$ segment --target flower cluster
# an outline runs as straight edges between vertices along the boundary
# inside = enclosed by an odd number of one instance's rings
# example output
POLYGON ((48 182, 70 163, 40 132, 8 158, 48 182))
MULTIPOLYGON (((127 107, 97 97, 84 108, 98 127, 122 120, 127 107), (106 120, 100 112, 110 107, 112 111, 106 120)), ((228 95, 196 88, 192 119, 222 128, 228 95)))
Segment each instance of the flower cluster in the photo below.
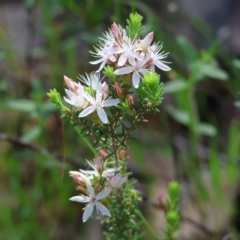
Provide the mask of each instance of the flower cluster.
POLYGON ((144 116, 146 113, 155 114, 159 111, 158 107, 161 103, 163 98, 163 84, 159 81, 160 77, 155 71, 155 66, 164 71, 170 70, 165 59, 168 55, 162 51, 162 45, 158 43, 153 43, 154 32, 150 32, 141 40, 139 36, 143 28, 141 24, 142 18, 138 13, 130 14, 130 20, 127 20, 128 25, 125 29, 113 22, 111 28, 103 36, 92 54, 98 59, 89 63, 94 64, 100 64, 98 70, 89 74, 80 75, 77 83, 64 75, 64 81, 66 86, 64 99, 68 106, 62 103, 61 96, 55 88, 48 93, 51 100, 61 109, 62 115, 75 129, 81 137, 91 136, 94 140, 93 150, 101 149, 99 153, 101 157, 95 158, 92 162, 86 161, 92 170, 70 171, 70 175, 76 184, 76 188, 81 194, 70 198, 70 200, 85 203, 83 218, 84 223, 92 215, 94 208, 103 215, 111 217, 107 223, 113 223, 109 231, 122 235, 117 239, 126 239, 125 233, 131 235, 130 239, 135 239, 135 211, 140 200, 137 193, 134 189, 134 179, 127 180, 127 162, 128 158, 126 151, 128 147, 127 140, 131 138, 131 133, 137 129, 140 123, 145 122, 144 116), (109 80, 102 80, 99 73, 104 69, 103 73, 109 80), (126 231, 119 231, 120 224, 126 231))
MULTIPOLYGON (((131 39, 127 34, 126 30, 119 25, 113 23, 110 30, 104 34, 104 38, 100 38, 100 44, 95 48, 95 52, 91 52, 98 60, 89 62, 92 64, 97 64, 101 63, 99 69, 94 73, 79 76, 80 83, 73 82, 73 80, 65 76, 64 75, 64 80, 68 88, 69 89, 65 89, 66 95, 64 99, 67 103, 73 106, 75 111, 80 111, 78 117, 82 118, 91 115, 93 120, 96 112, 101 122, 105 124, 108 123, 108 118, 104 108, 118 105, 121 100, 109 97, 109 87, 107 83, 100 80, 100 72, 106 64, 114 66, 114 70, 113 74, 118 75, 129 75, 132 80, 132 84, 134 88, 139 88, 140 80, 147 72, 154 72, 154 67, 156 66, 164 71, 168 71, 171 69, 165 64, 168 63, 162 60, 167 57, 167 53, 161 52, 162 45, 158 43, 151 44, 153 40, 154 35, 153 31, 147 34, 144 39, 131 39)), ((121 93, 119 93, 119 83, 115 81, 114 86, 118 96, 122 97, 121 93)))
POLYGON ((95 52, 92 52, 93 55, 99 59, 95 61, 89 63, 94 64, 102 63, 97 71, 97 72, 101 71, 106 64, 113 65, 115 68, 114 74, 119 75, 132 74, 132 83, 134 88, 138 88, 141 77, 149 71, 154 71, 154 65, 164 71, 168 71, 171 69, 166 64, 167 62, 162 60, 167 57, 167 53, 161 52, 162 48, 162 45, 158 43, 151 44, 153 40, 154 35, 153 31, 147 34, 143 40, 135 39, 131 40, 127 34, 125 29, 115 23, 113 23, 110 30, 104 34, 104 38, 102 38, 100 44, 95 48, 95 52))
POLYGON ((114 174, 121 169, 119 168, 107 168, 106 163, 108 162, 103 161, 102 157, 96 157, 93 162, 87 161, 90 166, 93 170, 82 170, 81 168, 79 172, 75 171, 70 171, 70 175, 78 186, 75 188, 85 194, 83 194, 70 198, 71 201, 75 201, 83 203, 88 203, 84 209, 83 218, 82 216, 83 222, 87 221, 92 214, 95 206, 98 214, 99 211, 103 215, 105 215, 111 218, 111 214, 106 206, 103 205, 100 201, 108 196, 111 192, 114 193, 114 189, 120 188, 122 184, 127 181, 127 177, 122 177, 120 173, 114 174))
POLYGON ((69 89, 65 89, 67 97, 63 97, 66 102, 74 107, 76 111, 81 111, 78 117, 85 117, 90 114, 96 111, 99 118, 103 123, 108 123, 107 115, 103 108, 117 105, 119 103, 119 99, 112 99, 108 98, 108 94, 109 90, 108 86, 105 82, 101 83, 100 79, 100 75, 97 73, 92 73, 86 76, 80 76, 79 79, 82 82, 77 83, 71 79, 65 76, 64 75, 64 80, 68 88, 69 89), (80 84, 84 83, 85 85, 80 84))

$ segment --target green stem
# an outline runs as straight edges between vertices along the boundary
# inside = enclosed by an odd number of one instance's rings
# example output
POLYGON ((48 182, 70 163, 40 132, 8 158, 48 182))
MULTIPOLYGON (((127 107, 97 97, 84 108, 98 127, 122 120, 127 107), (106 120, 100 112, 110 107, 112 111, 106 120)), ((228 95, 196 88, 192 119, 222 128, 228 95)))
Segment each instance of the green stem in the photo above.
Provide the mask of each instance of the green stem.
POLYGON ((157 234, 156 234, 154 230, 151 226, 147 220, 139 210, 135 210, 135 214, 137 214, 145 225, 149 231, 155 239, 160 240, 160 239, 157 234))
POLYGON ((79 130, 78 126, 75 126, 74 128, 81 138, 85 144, 86 144, 93 154, 97 156, 98 154, 98 152, 96 150, 89 141, 89 140, 82 135, 80 129, 79 130))
POLYGON ((194 93, 194 86, 191 79, 189 81, 189 86, 187 90, 188 104, 187 104, 189 115, 189 122, 190 134, 191 144, 190 142, 191 150, 192 160, 194 163, 196 168, 199 168, 199 161, 197 151, 198 153, 198 146, 199 138, 198 129, 199 123, 198 116, 198 112, 195 100, 194 93))

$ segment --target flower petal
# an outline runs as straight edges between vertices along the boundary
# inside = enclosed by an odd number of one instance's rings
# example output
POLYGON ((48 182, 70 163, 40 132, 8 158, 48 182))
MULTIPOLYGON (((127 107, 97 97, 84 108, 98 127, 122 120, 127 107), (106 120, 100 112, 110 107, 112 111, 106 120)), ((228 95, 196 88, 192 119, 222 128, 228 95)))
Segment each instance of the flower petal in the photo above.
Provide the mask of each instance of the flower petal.
POLYGON ((99 210, 100 211, 102 215, 107 215, 105 216, 111 217, 111 213, 110 212, 104 205, 99 202, 96 202, 96 206, 97 210, 99 210))
POLYGON ((85 207, 84 212, 82 218, 83 222, 86 222, 92 214, 94 208, 94 204, 90 203, 85 207))
POLYGON ((97 109, 97 113, 101 121, 106 124, 107 122, 108 124, 108 119, 106 113, 103 108, 99 106, 97 109))
POLYGON ((134 87, 134 88, 138 88, 139 87, 140 77, 138 73, 136 72, 134 72, 132 78, 132 83, 134 87))
POLYGON ((126 54, 123 53, 120 57, 118 61, 118 64, 120 67, 124 65, 125 64, 127 59, 126 54))
POLYGON ((87 196, 73 196, 75 197, 71 197, 69 200, 83 203, 88 202, 89 202, 90 198, 87 196))
POLYGON ((91 197, 95 197, 95 193, 94 189, 91 184, 90 180, 87 180, 87 185, 86 183, 87 190, 88 192, 91 197))
POLYGON ((78 117, 84 117, 90 114, 96 110, 96 106, 90 106, 88 107, 81 112, 78 117))
POLYGON ((155 60, 154 63, 158 68, 164 71, 169 71, 172 69, 170 67, 158 60, 155 60))
POLYGON ((88 62, 91 64, 95 65, 99 63, 104 61, 104 58, 100 58, 100 59, 94 61, 88 62))
POLYGON ((134 71, 134 68, 132 67, 122 67, 124 68, 120 68, 114 71, 114 74, 119 75, 127 74, 134 71))
POLYGON ((104 101, 101 103, 102 108, 103 107, 107 107, 116 105, 120 102, 119 99, 108 99, 104 101))
POLYGON ((110 194, 111 190, 110 186, 109 188, 106 188, 104 189, 96 195, 96 200, 100 200, 106 197, 110 194))

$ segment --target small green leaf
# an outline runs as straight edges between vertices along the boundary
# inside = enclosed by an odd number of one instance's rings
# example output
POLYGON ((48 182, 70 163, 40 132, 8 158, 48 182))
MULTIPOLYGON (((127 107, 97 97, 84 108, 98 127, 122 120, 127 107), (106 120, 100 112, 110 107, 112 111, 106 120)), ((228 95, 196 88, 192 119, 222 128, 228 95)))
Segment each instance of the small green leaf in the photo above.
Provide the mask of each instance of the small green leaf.
MULTIPOLYGON (((177 109, 172 106, 168 106, 170 107, 167 107, 167 112, 178 122, 184 125, 189 126, 190 120, 189 113, 186 111, 177 109)), ((199 123, 197 127, 198 132, 203 135, 211 137, 215 136, 217 134, 217 130, 216 129, 213 125, 206 123, 199 123)))
POLYGON ((10 100, 6 102, 6 107, 12 109, 20 111, 28 112, 32 112, 36 110, 37 106, 35 102, 30 100, 22 99, 12 99, 14 100, 10 100))
POLYGON ((34 140, 39 137, 40 133, 41 133, 41 129, 40 126, 36 126, 32 128, 28 131, 28 132, 24 134, 25 135, 21 137, 22 141, 26 142, 30 142, 34 140))
POLYGON ((178 122, 185 125, 189 125, 189 119, 190 121, 189 115, 187 111, 177 109, 172 106, 168 106, 170 107, 167 107, 167 112, 178 122))
POLYGON ((212 125, 207 123, 200 123, 197 127, 199 133, 206 136, 213 137, 217 134, 217 130, 216 130, 215 126, 212 125))
POLYGON ((212 78, 220 80, 224 80, 224 81, 228 79, 228 74, 223 70, 213 65, 207 64, 203 64, 201 69, 200 71, 207 76, 212 78))
POLYGON ((168 82, 164 84, 164 93, 173 93, 178 92, 187 88, 188 86, 187 82, 186 82, 183 80, 178 79, 176 80, 175 80, 168 82))
POLYGON ((188 60, 193 61, 197 59, 198 59, 198 54, 196 50, 193 46, 186 38, 182 36, 178 36, 177 39, 177 41, 179 45, 182 49, 185 55, 188 59, 188 60))

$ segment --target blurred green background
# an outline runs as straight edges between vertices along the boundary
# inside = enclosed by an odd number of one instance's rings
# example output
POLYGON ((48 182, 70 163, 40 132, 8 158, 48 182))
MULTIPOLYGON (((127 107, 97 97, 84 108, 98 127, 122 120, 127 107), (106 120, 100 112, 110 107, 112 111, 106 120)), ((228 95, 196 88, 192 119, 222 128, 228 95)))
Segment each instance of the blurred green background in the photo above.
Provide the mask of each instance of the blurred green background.
POLYGON ((64 123, 57 109, 48 99, 46 95, 50 88, 56 88, 59 92, 64 93, 63 74, 76 80, 78 75, 95 70, 95 66, 88 64, 92 59, 89 53, 103 32, 107 31, 113 21, 125 26, 129 14, 136 11, 144 17, 144 34, 154 30, 156 42, 163 42, 163 50, 170 53, 167 60, 171 62, 172 72, 160 72, 162 80, 165 84, 165 95, 160 114, 154 117, 148 116, 149 123, 144 125, 134 136, 139 140, 129 142, 131 159, 129 168, 137 179, 145 201, 142 208, 156 231, 160 233, 164 224, 163 213, 149 204, 150 200, 157 203, 158 194, 166 196, 167 183, 174 178, 181 182, 182 190, 180 209, 182 216, 182 228, 180 234, 184 240, 222 239, 228 234, 240 229, 239 149, 240 141, 239 115, 240 101, 240 55, 239 2, 234 0, 215 0, 205 4, 197 0, 160 0, 103 1, 89 0, 37 0, 13 1, 0 2, 0 236, 0 240, 34 239, 39 240, 102 239, 99 222, 94 220, 85 224, 81 223, 82 206, 68 201, 76 193, 72 181, 68 175, 68 170, 77 170, 84 165, 84 159, 92 159, 92 153, 75 131, 64 123))

